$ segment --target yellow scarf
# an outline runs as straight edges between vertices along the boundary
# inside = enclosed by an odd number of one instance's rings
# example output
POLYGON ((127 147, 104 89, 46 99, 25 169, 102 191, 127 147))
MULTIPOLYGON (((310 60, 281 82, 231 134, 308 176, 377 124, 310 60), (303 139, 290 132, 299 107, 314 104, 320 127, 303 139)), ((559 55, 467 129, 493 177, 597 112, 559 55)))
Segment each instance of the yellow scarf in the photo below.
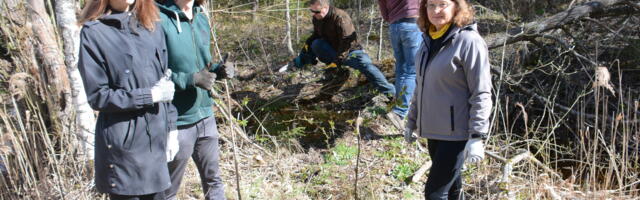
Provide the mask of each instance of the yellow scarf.
POLYGON ((432 39, 437 39, 441 37, 446 33, 449 28, 451 24, 452 23, 448 23, 442 28, 438 31, 435 26, 431 24, 429 28, 429 34, 432 39))

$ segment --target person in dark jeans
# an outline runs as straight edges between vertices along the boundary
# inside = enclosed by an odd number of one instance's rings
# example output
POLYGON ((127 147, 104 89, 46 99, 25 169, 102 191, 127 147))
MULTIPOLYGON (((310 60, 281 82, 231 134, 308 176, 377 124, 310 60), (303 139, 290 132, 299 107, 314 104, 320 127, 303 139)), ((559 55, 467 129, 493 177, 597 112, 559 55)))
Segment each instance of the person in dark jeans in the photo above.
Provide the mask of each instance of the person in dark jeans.
POLYGON ((428 139, 428 149, 433 162, 425 188, 425 199, 438 200, 448 199, 453 200, 463 199, 462 190, 461 168, 465 161, 472 163, 480 162, 484 157, 484 140, 487 136, 489 129, 489 119, 492 108, 492 87, 488 49, 486 44, 478 32, 477 27, 473 20, 473 11, 465 0, 423 0, 420 6, 418 24, 424 33, 423 42, 416 58, 417 74, 417 86, 410 107, 405 133, 405 139, 408 143, 413 141, 413 131, 417 130, 420 136, 428 139))
POLYGON ((342 65, 349 66, 362 72, 378 91, 390 97, 394 96, 396 92, 395 87, 387 81, 383 74, 372 62, 370 58, 362 49, 357 40, 355 29, 348 14, 344 11, 329 5, 329 0, 310 0, 310 10, 313 14, 313 20, 314 29, 313 33, 307 40, 300 54, 291 62, 292 69, 305 67, 303 66, 317 63, 316 58, 329 66, 326 67, 331 68, 342 65))

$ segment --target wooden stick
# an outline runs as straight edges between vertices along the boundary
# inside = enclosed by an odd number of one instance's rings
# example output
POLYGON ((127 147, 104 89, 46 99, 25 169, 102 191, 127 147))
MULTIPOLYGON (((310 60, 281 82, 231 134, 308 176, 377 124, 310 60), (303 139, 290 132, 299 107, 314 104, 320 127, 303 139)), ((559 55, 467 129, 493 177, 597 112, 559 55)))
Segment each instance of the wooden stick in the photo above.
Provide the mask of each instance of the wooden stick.
POLYGON ((355 131, 357 138, 357 154, 355 171, 355 175, 354 192, 354 199, 359 199, 358 196, 358 179, 360 158, 361 146, 360 130, 360 126, 363 120, 362 119, 360 115, 362 113, 358 112, 358 116, 356 119, 356 127, 355 131))
POLYGON ((432 162, 433 161, 429 160, 419 168, 413 176, 411 180, 413 182, 419 182, 422 177, 426 172, 432 166, 432 162))
MULTIPOLYGON (((242 200, 241 192, 240 187, 240 177, 237 158, 236 141, 236 131, 233 131, 233 123, 231 113, 229 113, 229 119, 228 117, 227 121, 228 125, 232 128, 232 143, 233 155, 235 172, 236 182, 236 188, 238 199, 238 200, 242 200)), ((229 89, 228 82, 227 80, 224 80, 226 94, 227 96, 227 106, 230 107, 231 103, 230 101, 231 101, 229 89)), ((229 112, 232 110, 229 107, 229 112)))

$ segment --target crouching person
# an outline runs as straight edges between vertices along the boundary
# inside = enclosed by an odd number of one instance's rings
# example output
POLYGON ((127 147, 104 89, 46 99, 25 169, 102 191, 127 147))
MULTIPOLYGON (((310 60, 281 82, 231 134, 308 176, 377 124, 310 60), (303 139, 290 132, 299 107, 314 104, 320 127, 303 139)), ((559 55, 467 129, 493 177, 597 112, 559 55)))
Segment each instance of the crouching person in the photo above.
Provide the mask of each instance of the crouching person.
POLYGON ((316 59, 327 64, 329 68, 341 65, 349 66, 362 72, 378 91, 390 97, 395 95, 395 87, 387 81, 383 74, 372 62, 369 56, 363 50, 358 42, 356 33, 350 17, 345 11, 329 5, 329 0, 309 0, 310 10, 313 15, 313 24, 314 30, 312 34, 306 41, 305 45, 298 56, 293 60, 289 66, 293 71, 297 68, 301 68, 305 65, 317 63, 316 59))

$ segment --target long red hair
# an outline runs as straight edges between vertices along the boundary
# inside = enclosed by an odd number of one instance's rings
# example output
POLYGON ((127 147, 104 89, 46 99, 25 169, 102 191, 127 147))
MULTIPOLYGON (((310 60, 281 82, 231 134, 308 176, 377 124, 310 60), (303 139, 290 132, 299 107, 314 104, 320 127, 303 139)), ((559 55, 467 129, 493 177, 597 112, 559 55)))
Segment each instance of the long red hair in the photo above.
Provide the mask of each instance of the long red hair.
MULTIPOLYGON (((131 12, 135 13, 137 19, 142 26, 149 30, 155 30, 155 22, 159 21, 158 9, 155 4, 153 0, 136 0, 131 11, 131 12)), ((109 0, 90 0, 85 6, 78 22, 80 24, 97 19, 105 14, 110 11, 109 6, 109 0)))

